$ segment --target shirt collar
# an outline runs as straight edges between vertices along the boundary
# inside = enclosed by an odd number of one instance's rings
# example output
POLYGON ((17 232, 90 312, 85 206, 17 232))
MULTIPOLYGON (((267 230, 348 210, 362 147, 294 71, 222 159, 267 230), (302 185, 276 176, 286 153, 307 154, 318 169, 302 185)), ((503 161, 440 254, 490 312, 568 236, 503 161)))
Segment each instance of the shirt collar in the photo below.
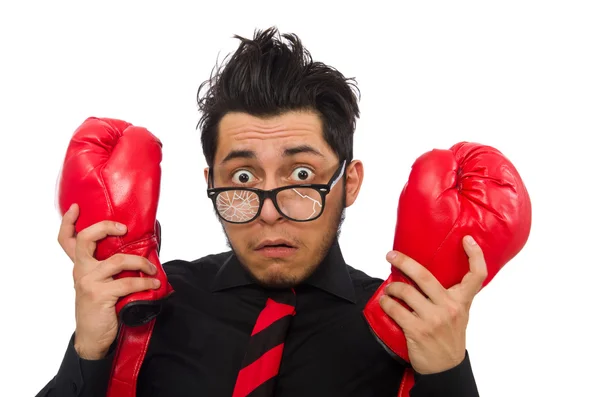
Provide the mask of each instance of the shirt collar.
MULTIPOLYGON (((351 279, 337 239, 336 239, 326 256, 315 271, 303 284, 310 285, 341 298, 356 303, 356 298, 353 284, 351 279)), ((211 291, 215 292, 246 285, 255 284, 254 279, 243 267, 235 254, 232 251, 220 268, 215 277, 211 286, 211 291)))

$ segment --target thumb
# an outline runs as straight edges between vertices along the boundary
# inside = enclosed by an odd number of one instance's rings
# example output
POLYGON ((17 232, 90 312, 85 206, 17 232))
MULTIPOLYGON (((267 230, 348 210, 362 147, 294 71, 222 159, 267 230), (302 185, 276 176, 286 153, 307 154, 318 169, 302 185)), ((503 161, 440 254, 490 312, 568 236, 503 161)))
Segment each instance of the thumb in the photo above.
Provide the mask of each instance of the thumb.
POLYGON ((469 265, 469 272, 464 277, 461 283, 461 287, 463 287, 467 294, 467 299, 471 300, 479 291, 488 274, 487 266, 482 249, 472 237, 467 235, 463 240, 463 247, 468 257, 469 265))
POLYGON ((74 224, 77 219, 79 215, 79 208, 78 204, 74 203, 73 203, 65 213, 62 219, 66 219, 69 223, 73 223, 74 224))
POLYGON ((72 204, 70 208, 66 211, 62 218, 58 236, 58 241, 61 247, 69 257, 74 262, 75 250, 75 235, 76 237, 75 223, 79 215, 79 206, 76 204, 72 204))

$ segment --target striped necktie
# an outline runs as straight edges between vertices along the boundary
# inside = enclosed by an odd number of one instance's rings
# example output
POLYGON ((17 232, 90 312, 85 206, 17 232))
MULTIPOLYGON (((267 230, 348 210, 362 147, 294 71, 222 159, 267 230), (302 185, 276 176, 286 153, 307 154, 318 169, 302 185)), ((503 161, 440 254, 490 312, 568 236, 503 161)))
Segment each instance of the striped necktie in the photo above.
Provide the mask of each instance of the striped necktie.
POLYGON ((234 388, 233 397, 272 397, 276 379, 278 373, 284 346, 284 342, 290 322, 295 314, 295 291, 290 289, 276 291, 270 294, 264 307, 258 317, 252 332, 243 362, 234 388))

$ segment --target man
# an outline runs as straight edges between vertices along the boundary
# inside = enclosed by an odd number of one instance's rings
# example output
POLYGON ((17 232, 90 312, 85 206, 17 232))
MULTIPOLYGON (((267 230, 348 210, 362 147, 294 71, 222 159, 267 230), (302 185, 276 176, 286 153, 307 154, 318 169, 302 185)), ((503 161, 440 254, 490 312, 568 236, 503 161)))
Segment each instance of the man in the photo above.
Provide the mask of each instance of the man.
MULTIPOLYGON (((396 396, 407 364, 394 359, 371 333, 361 311, 382 282, 346 264, 337 241, 346 208, 355 202, 363 179, 363 163, 353 158, 353 134, 359 111, 352 83, 336 70, 313 60, 295 35, 285 35, 282 40, 275 28, 257 32, 252 40, 241 38, 241 45, 221 70, 199 88, 203 150, 208 166, 205 173, 211 199, 231 250, 192 261, 174 260, 163 265, 176 294, 170 297, 158 319, 138 380, 138 396, 232 396, 240 379, 239 372, 249 354, 249 338, 265 302, 283 291, 293 290, 295 314, 286 332, 284 353, 276 376, 257 386, 256 394, 271 387, 277 396, 396 396)), ((64 215, 59 236, 60 244, 73 261, 76 292, 76 328, 58 373, 38 395, 43 397, 105 395, 118 327, 114 307, 119 296, 158 287, 151 278, 111 279, 122 270, 140 270, 152 275, 156 271, 146 259, 120 254, 98 263, 93 257, 95 242, 109 235, 125 234, 126 226, 102 221, 75 235, 74 226, 79 209, 75 206, 64 215)), ((386 293, 432 311, 434 322, 406 320, 408 311, 388 296, 380 302, 384 309, 403 329, 408 338, 411 361, 418 375, 411 396, 478 396, 465 345, 468 306, 455 304, 464 301, 464 291, 476 291, 486 277, 482 253, 476 244, 464 244, 474 266, 464 285, 446 292, 425 268, 405 256, 389 254, 387 260, 418 282, 422 290, 445 294, 448 305, 431 304, 417 289, 395 284, 386 293)))

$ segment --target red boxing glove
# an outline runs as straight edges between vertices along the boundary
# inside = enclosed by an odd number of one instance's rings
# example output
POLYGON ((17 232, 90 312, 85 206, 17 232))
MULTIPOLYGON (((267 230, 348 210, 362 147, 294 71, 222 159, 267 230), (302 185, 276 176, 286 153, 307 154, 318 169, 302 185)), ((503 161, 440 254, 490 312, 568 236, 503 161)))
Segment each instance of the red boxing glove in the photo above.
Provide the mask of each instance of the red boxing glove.
MULTIPOLYGON (((520 176, 513 164, 497 149, 476 143, 461 142, 446 150, 435 149, 420 156, 413 165, 409 178, 399 198, 393 249, 410 257, 428 269, 445 289, 458 284, 469 270, 469 262, 461 241, 465 235, 471 235, 483 250, 489 274, 483 284, 484 288, 491 281, 504 265, 517 255, 524 246, 529 236, 532 218, 530 197, 520 176)), ((375 336, 393 354, 409 363, 406 339, 400 327, 380 307, 379 300, 386 286, 393 282, 403 282, 418 287, 392 265, 390 275, 365 306, 364 315, 375 336)), ((412 383, 412 374, 409 370, 405 379, 412 383)), ((408 393, 410 387, 403 387, 404 393, 408 393)))
MULTIPOLYGON (((67 150, 58 185, 58 203, 60 211, 63 215, 74 202, 80 206, 80 214, 75 226, 77 232, 103 220, 117 221, 127 226, 127 233, 123 236, 109 236, 98 242, 95 259, 104 260, 118 252, 145 257, 157 267, 156 276, 162 283, 158 289, 138 292, 122 298, 116 303, 116 311, 122 323, 129 326, 138 326, 148 323, 160 312, 162 300, 172 293, 173 289, 169 283, 158 256, 160 240, 160 226, 156 218, 160 189, 162 145, 158 138, 145 129, 120 120, 90 117, 75 131, 67 150)), ((151 277, 142 272, 125 271, 114 277, 151 277)))

